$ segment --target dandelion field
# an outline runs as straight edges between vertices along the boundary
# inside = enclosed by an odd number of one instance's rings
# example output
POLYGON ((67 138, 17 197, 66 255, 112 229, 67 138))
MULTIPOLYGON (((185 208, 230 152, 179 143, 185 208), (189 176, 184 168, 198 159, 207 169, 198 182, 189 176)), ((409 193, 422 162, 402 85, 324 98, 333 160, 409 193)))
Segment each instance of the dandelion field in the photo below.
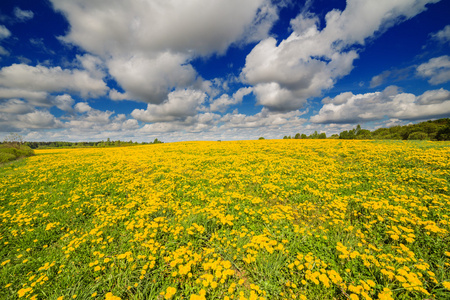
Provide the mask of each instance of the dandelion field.
POLYGON ((450 143, 425 142, 334 140, 261 140, 228 142, 192 142, 113 148, 63 149, 36 150, 36 156, 0 166, 0 299, 326 299, 450 299, 450 143))

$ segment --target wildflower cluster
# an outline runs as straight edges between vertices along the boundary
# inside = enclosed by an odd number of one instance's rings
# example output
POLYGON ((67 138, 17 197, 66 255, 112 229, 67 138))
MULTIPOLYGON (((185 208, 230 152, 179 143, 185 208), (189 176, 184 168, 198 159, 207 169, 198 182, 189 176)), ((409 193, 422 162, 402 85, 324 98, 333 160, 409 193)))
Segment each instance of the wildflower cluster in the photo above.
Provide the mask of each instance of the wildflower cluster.
POLYGON ((37 150, 38 155, 0 167, 0 299, 243 299, 434 299, 445 298, 450 292, 450 199, 449 190, 450 168, 450 144, 433 142, 403 142, 320 140, 263 140, 255 141, 178 143, 116 148, 37 150))

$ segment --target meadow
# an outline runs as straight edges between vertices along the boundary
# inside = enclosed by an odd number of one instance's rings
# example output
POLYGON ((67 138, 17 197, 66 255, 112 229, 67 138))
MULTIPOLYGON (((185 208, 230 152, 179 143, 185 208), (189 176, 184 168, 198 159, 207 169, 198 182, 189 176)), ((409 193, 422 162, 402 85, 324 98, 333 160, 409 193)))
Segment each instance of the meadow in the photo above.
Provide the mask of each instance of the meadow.
POLYGON ((0 299, 286 299, 450 299, 450 142, 329 140, 259 140, 227 142, 189 142, 114 148, 60 149, 34 150, 37 155, 0 166, 0 299))

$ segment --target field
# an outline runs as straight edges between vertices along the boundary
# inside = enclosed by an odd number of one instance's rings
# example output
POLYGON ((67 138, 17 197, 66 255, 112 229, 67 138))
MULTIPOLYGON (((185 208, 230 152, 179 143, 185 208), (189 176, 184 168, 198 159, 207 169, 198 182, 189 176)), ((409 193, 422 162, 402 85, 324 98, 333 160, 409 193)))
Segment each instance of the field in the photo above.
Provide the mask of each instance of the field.
POLYGON ((318 140, 261 140, 229 142, 192 142, 113 148, 37 150, 36 156, 0 166, 0 299, 326 299, 450 299, 450 142, 405 142, 318 140))

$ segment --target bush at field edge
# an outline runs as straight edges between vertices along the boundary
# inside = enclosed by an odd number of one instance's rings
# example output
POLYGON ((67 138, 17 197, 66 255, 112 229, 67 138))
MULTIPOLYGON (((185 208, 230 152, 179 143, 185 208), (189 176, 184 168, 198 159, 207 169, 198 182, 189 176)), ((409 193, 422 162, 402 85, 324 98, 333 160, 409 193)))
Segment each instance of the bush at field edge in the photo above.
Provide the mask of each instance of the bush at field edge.
POLYGON ((3 144, 5 145, 0 145, 0 163, 3 163, 15 160, 24 157, 34 156, 34 152, 30 147, 23 145, 18 146, 16 145, 7 145, 3 144))

